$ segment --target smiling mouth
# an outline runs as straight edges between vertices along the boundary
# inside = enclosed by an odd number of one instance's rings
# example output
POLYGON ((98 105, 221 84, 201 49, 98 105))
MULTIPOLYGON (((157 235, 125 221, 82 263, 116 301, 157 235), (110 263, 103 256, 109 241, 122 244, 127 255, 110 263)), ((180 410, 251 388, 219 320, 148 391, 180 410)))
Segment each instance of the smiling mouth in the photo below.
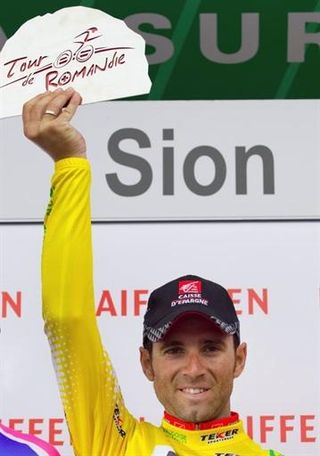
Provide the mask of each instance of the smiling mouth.
POLYGON ((181 392, 193 395, 196 395, 207 392, 210 389, 206 388, 184 388, 180 389, 181 392))

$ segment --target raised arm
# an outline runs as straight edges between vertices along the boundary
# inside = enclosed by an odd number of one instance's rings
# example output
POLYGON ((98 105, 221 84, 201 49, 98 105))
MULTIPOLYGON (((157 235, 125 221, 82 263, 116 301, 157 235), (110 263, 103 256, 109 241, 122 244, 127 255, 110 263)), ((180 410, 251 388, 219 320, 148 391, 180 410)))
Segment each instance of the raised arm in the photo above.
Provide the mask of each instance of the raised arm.
POLYGON ((90 203, 90 169, 86 154, 85 140, 80 133, 71 126, 70 121, 81 101, 80 95, 71 89, 39 95, 27 103, 23 111, 24 131, 26 136, 46 151, 55 160, 55 173, 52 180, 51 197, 45 219, 45 232, 42 257, 42 277, 43 315, 45 322, 45 330, 49 340, 62 400, 74 449, 77 456, 124 455, 127 437, 133 431, 135 421, 124 407, 121 395, 107 355, 104 353, 96 323, 93 288, 90 203), (119 424, 118 411, 120 411, 123 423, 119 424))

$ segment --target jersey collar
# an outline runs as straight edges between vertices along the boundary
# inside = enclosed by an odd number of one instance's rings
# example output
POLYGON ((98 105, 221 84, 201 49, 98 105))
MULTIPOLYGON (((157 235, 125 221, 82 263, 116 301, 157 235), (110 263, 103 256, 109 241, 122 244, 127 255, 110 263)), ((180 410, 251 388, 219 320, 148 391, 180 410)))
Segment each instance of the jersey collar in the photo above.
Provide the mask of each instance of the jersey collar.
POLYGON ((231 425, 239 421, 239 415, 235 412, 231 412, 230 416, 208 421, 199 423, 194 423, 185 421, 175 417, 171 415, 165 411, 164 414, 164 419, 170 424, 181 429, 190 430, 206 430, 231 425))

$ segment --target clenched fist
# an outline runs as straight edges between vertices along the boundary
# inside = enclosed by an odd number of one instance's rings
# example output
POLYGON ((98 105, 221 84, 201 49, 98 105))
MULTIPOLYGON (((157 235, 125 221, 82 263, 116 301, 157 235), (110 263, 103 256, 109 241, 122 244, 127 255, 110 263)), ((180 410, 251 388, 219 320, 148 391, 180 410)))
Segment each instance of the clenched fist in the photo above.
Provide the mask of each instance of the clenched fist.
POLYGON ((70 122, 81 102, 81 95, 72 88, 65 89, 67 90, 59 89, 53 92, 46 92, 35 97, 24 104, 23 109, 23 124, 25 136, 47 152, 55 161, 69 157, 81 157, 86 158, 86 145, 84 137, 70 124, 70 122))

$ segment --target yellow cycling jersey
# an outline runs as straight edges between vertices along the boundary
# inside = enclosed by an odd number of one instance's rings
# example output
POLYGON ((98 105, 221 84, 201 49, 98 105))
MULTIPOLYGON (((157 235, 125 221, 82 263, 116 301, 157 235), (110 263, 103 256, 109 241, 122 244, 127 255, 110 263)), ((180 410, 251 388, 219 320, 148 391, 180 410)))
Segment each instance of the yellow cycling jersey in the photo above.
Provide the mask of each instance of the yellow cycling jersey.
POLYGON ((263 450, 248 437, 239 419, 229 424, 223 423, 210 429, 189 430, 184 429, 164 418, 160 427, 136 420, 126 408, 108 355, 104 352, 96 322, 94 301, 92 261, 90 205, 90 166, 88 160, 81 158, 69 158, 58 161, 52 181, 51 198, 45 218, 45 229, 42 259, 42 278, 43 312, 45 323, 45 331, 48 337, 62 400, 75 455, 80 456, 238 456, 280 455, 272 450, 263 450))

